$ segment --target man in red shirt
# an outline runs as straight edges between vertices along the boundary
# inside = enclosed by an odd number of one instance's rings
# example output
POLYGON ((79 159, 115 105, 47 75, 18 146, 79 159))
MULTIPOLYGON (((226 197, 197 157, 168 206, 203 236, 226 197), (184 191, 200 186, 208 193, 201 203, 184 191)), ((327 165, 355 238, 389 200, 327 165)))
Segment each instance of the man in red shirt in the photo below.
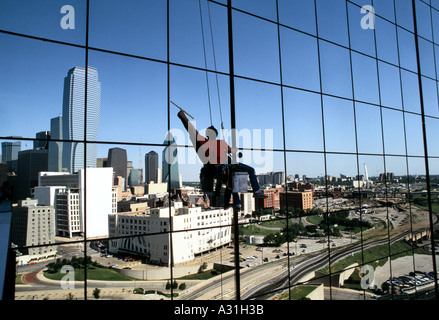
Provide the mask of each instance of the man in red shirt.
MULTIPOLYGON (((196 150, 197 154, 202 162, 205 166, 212 165, 215 167, 215 175, 226 169, 229 163, 229 156, 232 152, 232 150, 225 140, 217 140, 218 133, 214 126, 207 128, 206 133, 207 137, 203 137, 188 120, 184 111, 179 111, 178 116, 189 133, 190 139, 196 150)), ((259 198, 268 198, 260 190, 258 182, 253 168, 245 164, 239 163, 240 170, 248 173, 251 185, 254 193, 254 197, 259 198)), ((239 197, 234 193, 234 202, 239 208, 240 204, 239 197)))

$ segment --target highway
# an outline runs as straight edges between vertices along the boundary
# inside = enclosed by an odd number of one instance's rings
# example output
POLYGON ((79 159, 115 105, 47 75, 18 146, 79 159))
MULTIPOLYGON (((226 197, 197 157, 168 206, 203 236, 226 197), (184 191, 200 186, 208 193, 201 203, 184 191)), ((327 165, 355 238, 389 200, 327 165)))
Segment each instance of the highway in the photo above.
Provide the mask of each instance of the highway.
MULTIPOLYGON (((291 259, 289 272, 288 273, 287 258, 281 258, 272 262, 248 268, 244 268, 240 270, 241 296, 241 300, 267 300, 287 289, 292 285, 298 284, 300 279, 307 274, 317 270, 327 265, 329 261, 333 263, 350 255, 365 249, 384 244, 389 244, 389 239, 371 241, 363 244, 359 242, 339 248, 333 248, 298 256, 291 259)), ((187 300, 205 299, 210 294, 212 299, 236 299, 234 285, 235 273, 232 271, 226 275, 197 287, 185 294, 181 295, 178 299, 187 300), (213 294, 222 286, 221 294, 213 294)), ((390 241, 392 243, 402 239, 409 233, 407 232, 397 236, 390 241)))

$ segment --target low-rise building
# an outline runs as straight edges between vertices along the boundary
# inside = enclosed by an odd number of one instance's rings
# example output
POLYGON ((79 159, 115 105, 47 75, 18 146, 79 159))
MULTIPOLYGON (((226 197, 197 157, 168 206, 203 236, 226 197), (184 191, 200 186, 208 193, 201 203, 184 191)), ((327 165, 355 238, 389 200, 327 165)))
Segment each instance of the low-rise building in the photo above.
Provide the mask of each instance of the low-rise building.
POLYGON ((15 246, 22 247, 31 247, 29 248, 21 249, 18 258, 20 264, 35 260, 45 259, 56 255, 56 246, 50 245, 55 243, 55 223, 54 206, 38 205, 38 200, 29 199, 18 201, 20 202, 12 207, 11 234, 11 241, 15 246), (49 246, 40 246, 47 244, 49 246))
POLYGON ((110 237, 109 246, 109 252, 114 254, 124 252, 124 253, 143 256, 151 263, 167 266, 184 263, 192 260, 198 255, 229 244, 231 240, 232 209, 208 209, 198 206, 184 207, 182 201, 175 201, 171 207, 152 208, 144 211, 113 214, 109 215, 109 233, 110 237))
POLYGON ((299 191, 287 191, 289 192, 284 192, 280 193, 280 204, 281 208, 298 208, 303 210, 312 209, 313 207, 313 192, 311 191, 297 192, 299 191))

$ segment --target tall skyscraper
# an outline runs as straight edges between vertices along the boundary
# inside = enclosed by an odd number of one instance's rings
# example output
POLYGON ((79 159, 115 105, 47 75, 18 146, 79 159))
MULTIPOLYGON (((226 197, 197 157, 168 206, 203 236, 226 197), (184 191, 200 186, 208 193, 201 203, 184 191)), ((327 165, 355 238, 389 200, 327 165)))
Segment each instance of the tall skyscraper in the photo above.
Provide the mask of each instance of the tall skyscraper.
POLYGON ((158 166, 159 160, 158 155, 155 151, 151 151, 145 155, 145 183, 147 184, 151 182, 158 183, 158 166))
POLYGON ((21 141, 13 141, 15 142, 5 141, 7 142, 2 142, 1 146, 2 150, 2 162, 7 163, 8 168, 8 172, 15 172, 17 171, 18 159, 18 154, 20 150, 21 152, 21 141))
POLYGON ((51 132, 49 131, 43 131, 36 133, 36 140, 34 140, 33 144, 33 148, 36 149, 48 149, 49 140, 51 139, 51 132))
POLYGON ((96 144, 92 143, 85 144, 84 141, 92 142, 97 140, 99 126, 101 95, 101 85, 98 79, 98 70, 92 67, 88 67, 86 72, 85 68, 75 67, 70 70, 64 81, 63 114, 62 119, 63 139, 73 141, 63 143, 63 167, 72 173, 77 172, 85 167, 90 168, 95 168, 97 155, 96 144), (87 105, 85 105, 85 91, 87 92, 87 105), (87 73, 87 90, 85 90, 86 76, 87 73), (87 149, 85 151, 85 145, 87 145, 87 149))
POLYGON ((127 181, 127 153, 125 149, 119 148, 111 148, 108 152, 107 162, 106 163, 106 167, 111 167, 113 168, 114 176, 114 184, 118 176, 123 177, 125 182, 125 186, 123 187, 126 187, 127 181))
POLYGON ((163 144, 169 145, 163 150, 162 159, 162 182, 167 182, 171 189, 175 189, 180 187, 180 181, 178 165, 178 154, 175 140, 172 134, 169 132, 163 144))
POLYGON ((62 127, 62 115, 51 119, 51 140, 49 141, 48 156, 48 170, 54 172, 62 172, 62 151, 63 143, 60 141, 52 141, 55 140, 62 140, 63 136, 62 127))

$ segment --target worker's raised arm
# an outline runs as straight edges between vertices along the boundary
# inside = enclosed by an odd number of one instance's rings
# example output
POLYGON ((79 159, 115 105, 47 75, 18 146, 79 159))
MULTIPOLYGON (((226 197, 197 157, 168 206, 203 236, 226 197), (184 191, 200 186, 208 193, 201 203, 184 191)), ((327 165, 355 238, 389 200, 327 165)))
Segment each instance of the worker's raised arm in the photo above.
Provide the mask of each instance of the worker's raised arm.
POLYGON ((183 111, 178 112, 178 116, 182 122, 186 130, 188 131, 190 139, 193 145, 196 149, 197 150, 200 148, 201 144, 205 142, 206 138, 199 134, 199 133, 192 124, 187 118, 185 112, 183 111))

